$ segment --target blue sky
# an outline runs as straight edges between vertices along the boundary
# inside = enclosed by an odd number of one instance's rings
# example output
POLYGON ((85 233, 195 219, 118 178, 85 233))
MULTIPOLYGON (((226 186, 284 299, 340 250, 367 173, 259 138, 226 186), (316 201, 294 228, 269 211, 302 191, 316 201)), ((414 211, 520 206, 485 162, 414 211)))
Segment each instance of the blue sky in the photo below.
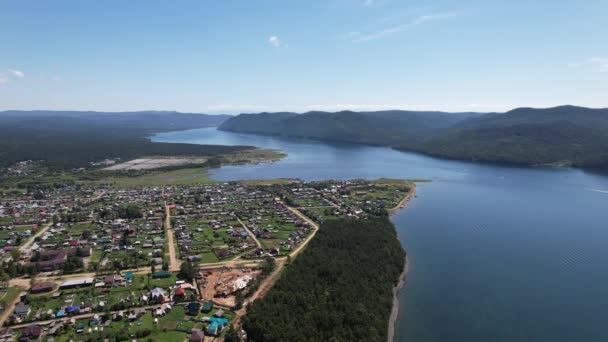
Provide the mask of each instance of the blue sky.
POLYGON ((520 106, 544 107, 563 104, 608 107, 608 0, 565 1, 561 0, 510 1, 452 0, 411 1, 381 0, 183 1, 1 0, 0 8, 0 109, 37 109, 117 111, 150 109, 218 113, 289 110, 294 111, 320 110, 429 109, 457 111, 500 111, 520 106))

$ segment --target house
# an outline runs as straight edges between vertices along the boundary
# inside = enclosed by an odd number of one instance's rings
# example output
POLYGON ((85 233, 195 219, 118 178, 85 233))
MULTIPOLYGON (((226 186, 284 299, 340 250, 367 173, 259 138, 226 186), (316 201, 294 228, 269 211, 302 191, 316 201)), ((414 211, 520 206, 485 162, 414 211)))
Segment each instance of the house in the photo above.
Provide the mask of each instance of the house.
POLYGON ((202 312, 208 313, 209 312, 213 309, 214 305, 215 304, 211 301, 208 301, 203 304, 202 312))
POLYGON ((41 282, 43 283, 38 283, 34 284, 31 288, 31 293, 39 293, 48 292, 52 291, 54 287, 54 283, 52 282, 41 282))
POLYGON ((172 273, 168 271, 157 271, 153 273, 153 278, 167 278, 171 277, 172 273))
POLYGON ((203 331, 197 329, 193 329, 190 337, 189 342, 203 342, 204 340, 205 335, 203 331))
POLYGON ((216 249, 214 251, 217 257, 217 258, 221 260, 229 257, 232 256, 232 252, 226 249, 216 249))
POLYGON ((174 293, 174 296, 179 297, 184 297, 185 295, 185 291, 184 289, 180 287, 181 288, 177 288, 174 293))
POLYGON ((14 315, 22 317, 24 317, 30 314, 31 312, 31 307, 28 305, 24 303, 20 302, 15 306, 14 315))
POLYGON ((215 336, 219 334, 226 325, 228 323, 228 319, 224 318, 212 317, 208 319, 209 323, 206 332, 208 335, 215 336))
POLYGON ((187 314, 196 316, 199 312, 201 307, 201 304, 197 302, 191 302, 186 306, 187 312, 187 314))
POLYGON ((74 305, 66 308, 66 313, 70 315, 76 315, 80 313, 80 306, 74 305))
POLYGON ((40 337, 42 333, 42 328, 38 325, 31 325, 26 327, 22 330, 21 338, 22 337, 30 338, 32 339, 36 339, 40 337))
POLYGON ((151 290, 149 295, 149 299, 154 301, 157 303, 161 303, 165 301, 165 292, 162 288, 156 287, 151 290))
POLYGON ((112 286, 114 284, 115 278, 113 275, 108 275, 104 277, 104 282, 106 286, 112 286))
POLYGON ((94 278, 90 277, 86 278, 82 278, 78 279, 68 280, 64 282, 60 285, 60 289, 65 289, 79 287, 90 286, 94 283, 94 278))
POLYGON ((187 259, 189 262, 197 262, 202 260, 200 256, 198 255, 191 255, 193 256, 188 256, 187 259))

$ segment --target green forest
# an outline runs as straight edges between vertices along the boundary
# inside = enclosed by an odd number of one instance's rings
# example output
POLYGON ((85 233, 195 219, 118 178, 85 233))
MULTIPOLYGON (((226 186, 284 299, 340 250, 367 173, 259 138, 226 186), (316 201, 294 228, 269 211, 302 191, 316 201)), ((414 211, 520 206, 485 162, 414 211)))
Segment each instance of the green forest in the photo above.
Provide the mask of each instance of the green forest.
POLYGON ((214 126, 225 120, 227 116, 165 112, 105 113, 96 112, 8 111, 0 113, 0 168, 25 160, 40 160, 48 169, 59 170, 89 166, 89 163, 109 158, 119 158, 126 160, 144 156, 212 156, 249 149, 254 147, 240 146, 203 145, 172 143, 155 143, 150 141, 149 136, 156 132, 160 132, 214 126))
POLYGON ((301 254, 286 268, 277 283, 264 298, 251 304, 243 321, 243 327, 251 340, 256 342, 271 341, 387 341, 388 322, 392 305, 392 289, 396 284, 404 266, 405 254, 397 238, 395 228, 388 218, 376 218, 368 220, 352 220, 348 219, 332 220, 323 224, 315 237, 301 254))

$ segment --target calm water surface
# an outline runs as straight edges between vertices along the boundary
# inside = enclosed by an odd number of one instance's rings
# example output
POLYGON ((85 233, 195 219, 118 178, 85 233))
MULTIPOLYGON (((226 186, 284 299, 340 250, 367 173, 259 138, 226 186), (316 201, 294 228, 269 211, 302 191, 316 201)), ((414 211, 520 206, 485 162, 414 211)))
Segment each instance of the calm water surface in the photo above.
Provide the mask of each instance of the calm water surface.
POLYGON ((608 341, 608 267, 608 176, 574 169, 543 169, 515 168, 442 160, 384 148, 345 144, 330 144, 301 139, 289 139, 223 132, 211 128, 158 134, 155 141, 234 145, 252 145, 283 150, 290 156, 278 163, 224 167, 212 171, 213 179, 224 180, 295 177, 307 180, 391 177, 434 180, 418 186, 418 196, 409 206, 394 217, 401 241, 410 258, 411 266, 405 291, 401 291, 401 303, 396 338, 401 341, 608 341))

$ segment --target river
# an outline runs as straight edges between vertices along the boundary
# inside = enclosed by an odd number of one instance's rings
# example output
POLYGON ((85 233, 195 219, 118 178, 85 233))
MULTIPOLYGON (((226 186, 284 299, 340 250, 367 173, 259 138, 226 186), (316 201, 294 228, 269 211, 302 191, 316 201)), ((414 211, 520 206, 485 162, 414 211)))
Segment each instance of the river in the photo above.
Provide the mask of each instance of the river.
POLYGON ((333 178, 340 179, 388 177, 433 180, 418 185, 417 198, 393 218, 410 261, 410 271, 405 289, 401 293, 395 341, 608 341, 608 333, 604 325, 608 320, 608 210, 608 176, 578 169, 520 168, 444 160, 385 148, 348 144, 323 143, 304 139, 293 139, 224 132, 211 128, 156 134, 154 141, 233 145, 251 145, 282 150, 290 154, 283 161, 266 164, 222 167, 211 171, 213 179, 230 180, 287 177, 314 180, 333 178))

